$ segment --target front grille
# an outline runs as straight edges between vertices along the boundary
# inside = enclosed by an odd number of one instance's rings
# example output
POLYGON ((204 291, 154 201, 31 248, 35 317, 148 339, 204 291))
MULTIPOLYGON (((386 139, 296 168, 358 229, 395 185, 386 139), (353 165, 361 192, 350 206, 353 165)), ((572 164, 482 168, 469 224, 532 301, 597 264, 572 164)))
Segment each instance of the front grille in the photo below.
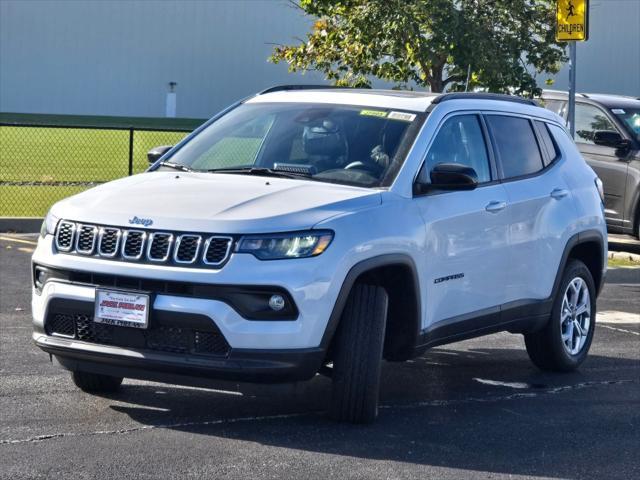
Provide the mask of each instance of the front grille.
POLYGON ((234 237, 230 236, 193 233, 170 232, 121 228, 117 227, 75 223, 67 220, 62 220, 58 225, 55 237, 55 244, 58 251, 64 253, 90 255, 113 260, 122 260, 160 264, 170 264, 203 268, 221 268, 229 260, 234 244, 234 237))
POLYGON ((74 317, 72 315, 58 314, 54 314, 48 322, 47 334, 54 335, 69 337, 74 337, 75 329, 74 317))
POLYGON ((121 231, 116 228, 103 227, 100 230, 98 251, 101 256, 111 257, 115 256, 118 252, 119 243, 121 235, 121 231))
POLYGON ((228 237, 210 237, 206 242, 205 247, 205 251, 203 259, 204 263, 211 265, 217 265, 223 262, 227 256, 232 243, 232 238, 228 237))
POLYGON ((163 262, 167 260, 169 256, 171 247, 173 240, 173 235, 168 233, 153 233, 150 237, 148 244, 147 258, 152 261, 157 262, 163 262))
POLYGON ((201 241, 201 237, 198 235, 182 235, 178 237, 174 258, 177 263, 185 263, 190 264, 196 261, 201 241))
POLYGON ((155 350, 171 353, 188 353, 191 349, 193 342, 193 331, 174 327, 161 327, 157 329, 149 331, 147 335, 147 340, 148 348, 155 350))
POLYGON ((179 354, 193 354, 219 356, 226 356, 230 352, 230 347, 223 335, 213 324, 209 331, 205 331, 177 326, 154 325, 152 321, 148 329, 139 329, 115 326, 93 322, 93 316, 84 313, 68 314, 53 313, 48 315, 46 325, 46 330, 49 335, 63 336, 90 343, 179 354))
POLYGON ((65 221, 61 221, 58 227, 56 238, 56 246, 58 250, 65 252, 72 250, 73 246, 74 233, 76 228, 74 223, 65 221))
POLYGON ((123 240, 122 256, 126 259, 137 260, 141 258, 142 256, 146 234, 145 231, 131 230, 125 232, 123 240))
POLYGON ((92 225, 78 225, 77 229, 76 238, 76 251, 82 254, 89 255, 93 254, 95 246, 98 228, 92 225))
POLYGON ((227 351, 229 347, 224 337, 219 333, 195 331, 195 339, 194 351, 197 353, 207 353, 223 351, 227 351))

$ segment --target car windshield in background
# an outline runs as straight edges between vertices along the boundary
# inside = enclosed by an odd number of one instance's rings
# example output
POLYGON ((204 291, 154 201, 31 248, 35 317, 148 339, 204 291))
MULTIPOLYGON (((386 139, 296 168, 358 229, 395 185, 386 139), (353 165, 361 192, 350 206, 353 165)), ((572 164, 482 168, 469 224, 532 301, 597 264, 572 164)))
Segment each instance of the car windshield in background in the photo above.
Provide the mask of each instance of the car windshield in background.
POLYGON ((186 144, 170 158, 170 162, 197 171, 256 174, 295 177, 367 187, 389 186, 400 167, 425 115, 391 110, 339 105, 260 103, 241 105, 217 120, 186 144))
POLYGON ((632 134, 640 142, 640 107, 638 108, 611 108, 611 112, 615 115, 621 120, 628 132, 632 134))

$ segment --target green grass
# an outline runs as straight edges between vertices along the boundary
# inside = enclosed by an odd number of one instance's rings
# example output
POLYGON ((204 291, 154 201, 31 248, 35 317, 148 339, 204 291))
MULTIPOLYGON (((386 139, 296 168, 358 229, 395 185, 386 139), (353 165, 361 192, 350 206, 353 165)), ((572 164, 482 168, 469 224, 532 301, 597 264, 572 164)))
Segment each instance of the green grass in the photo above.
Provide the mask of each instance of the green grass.
POLYGON ((612 268, 621 267, 640 267, 640 262, 637 262, 629 259, 609 258, 608 263, 608 267, 614 267, 612 268))
MULTIPOLYGON (((61 199, 91 186, 7 185, 8 182, 104 182, 128 175, 129 132, 121 130, 102 130, 70 128, 55 128, 0 126, 0 216, 43 216, 51 205, 61 199)), ((147 166, 146 152, 156 145, 174 145, 189 132, 135 131, 133 146, 133 173, 143 172, 147 166)))
POLYGON ((90 187, 57 187, 46 186, 36 187, 14 186, 6 186, 0 185, 0 216, 33 217, 44 216, 52 204, 62 199, 80 192, 90 187))

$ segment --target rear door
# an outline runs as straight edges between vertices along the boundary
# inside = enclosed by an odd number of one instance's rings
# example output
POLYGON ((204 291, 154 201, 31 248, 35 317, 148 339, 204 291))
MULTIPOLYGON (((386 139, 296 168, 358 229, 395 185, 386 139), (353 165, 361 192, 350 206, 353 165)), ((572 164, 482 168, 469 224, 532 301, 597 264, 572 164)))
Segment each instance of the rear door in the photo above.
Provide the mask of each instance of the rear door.
POLYGON ((622 135, 604 110, 594 105, 577 102, 575 116, 575 141, 580 151, 587 162, 594 170, 603 182, 605 197, 605 213, 607 224, 614 226, 621 226, 624 218, 625 192, 628 170, 628 162, 627 155, 618 156, 615 148, 597 145, 593 141, 595 132, 601 130, 616 131, 622 135))
POLYGON ((551 294, 551 290, 566 240, 567 231, 575 217, 575 210, 571 198, 571 193, 557 165, 560 160, 558 150, 549 133, 545 123, 524 117, 507 114, 487 113, 485 117, 494 144, 499 173, 508 197, 509 209, 509 224, 508 273, 504 286, 505 303, 545 299, 551 294))

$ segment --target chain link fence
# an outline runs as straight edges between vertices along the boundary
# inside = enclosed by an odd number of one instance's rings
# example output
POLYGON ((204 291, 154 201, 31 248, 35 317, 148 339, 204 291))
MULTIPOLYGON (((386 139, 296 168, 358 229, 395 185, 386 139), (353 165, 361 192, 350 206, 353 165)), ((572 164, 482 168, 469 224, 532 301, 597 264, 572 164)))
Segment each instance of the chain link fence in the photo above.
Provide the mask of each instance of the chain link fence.
POLYGON ((159 145, 174 145, 189 133, 189 129, 86 126, 48 125, 9 123, 0 123, 0 217, 40 217, 45 215, 51 205, 61 199, 105 182, 144 171, 148 165, 146 153, 152 148, 159 145))

